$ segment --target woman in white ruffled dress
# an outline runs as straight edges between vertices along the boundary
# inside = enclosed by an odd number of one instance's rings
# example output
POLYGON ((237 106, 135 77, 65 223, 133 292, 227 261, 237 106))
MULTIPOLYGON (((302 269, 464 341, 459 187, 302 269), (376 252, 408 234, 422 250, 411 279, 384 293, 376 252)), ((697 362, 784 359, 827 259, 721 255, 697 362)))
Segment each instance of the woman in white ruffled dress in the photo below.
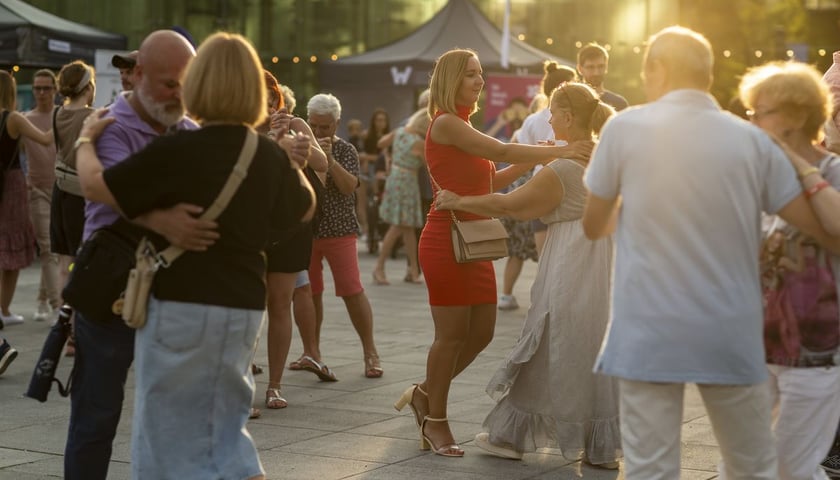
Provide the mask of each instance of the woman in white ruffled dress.
MULTIPOLYGON (((476 436, 476 445, 497 456, 521 460, 523 454, 542 448, 560 449, 566 458, 605 468, 618 468, 618 459, 622 456, 619 423, 618 384, 613 378, 594 374, 592 370, 608 323, 610 280, 613 244, 610 238, 592 242, 584 236, 581 221, 587 192, 583 183, 584 165, 573 160, 557 159, 538 172, 528 183, 510 193, 462 198, 446 190, 438 195, 437 208, 461 210, 483 215, 506 216, 521 220, 539 218, 548 225, 548 236, 531 293, 531 304, 520 340, 488 384, 487 393, 499 402, 484 420, 484 431, 476 436)), ((613 111, 590 87, 577 83, 566 83, 553 92, 550 105, 552 127, 556 138, 570 142, 594 138, 613 111)))

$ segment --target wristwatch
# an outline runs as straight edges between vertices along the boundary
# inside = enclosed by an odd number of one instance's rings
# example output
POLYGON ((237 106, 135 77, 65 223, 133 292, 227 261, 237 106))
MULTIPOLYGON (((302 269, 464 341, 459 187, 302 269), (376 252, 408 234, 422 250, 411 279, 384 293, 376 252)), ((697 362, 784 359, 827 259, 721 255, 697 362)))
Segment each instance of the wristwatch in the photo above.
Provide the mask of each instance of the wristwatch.
POLYGON ((92 143, 92 139, 89 137, 83 136, 79 136, 81 137, 78 137, 73 146, 74 150, 79 148, 82 144, 88 143, 92 143))

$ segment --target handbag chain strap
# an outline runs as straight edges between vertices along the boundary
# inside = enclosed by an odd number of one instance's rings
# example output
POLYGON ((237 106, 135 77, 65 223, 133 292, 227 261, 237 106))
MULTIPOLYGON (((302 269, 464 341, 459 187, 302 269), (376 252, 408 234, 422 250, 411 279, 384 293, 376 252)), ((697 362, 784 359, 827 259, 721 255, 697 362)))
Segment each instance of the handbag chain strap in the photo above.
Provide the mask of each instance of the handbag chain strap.
MULTIPOLYGON (((437 181, 436 181, 431 173, 431 170, 427 161, 426 166, 430 178, 433 184, 437 188, 438 192, 443 190, 437 181)), ((454 210, 449 209, 450 215, 454 223, 460 223, 456 216, 454 210)), ((493 175, 491 172, 490 179, 490 193, 493 194, 493 175)))
MULTIPOLYGON (((251 128, 247 126, 244 143, 231 173, 218 195, 211 205, 198 217, 203 220, 215 220, 225 209, 247 175, 248 170, 256 152, 258 141, 258 134, 251 128)), ((181 248, 171 245, 156 255, 157 266, 166 268, 185 251, 181 248)))

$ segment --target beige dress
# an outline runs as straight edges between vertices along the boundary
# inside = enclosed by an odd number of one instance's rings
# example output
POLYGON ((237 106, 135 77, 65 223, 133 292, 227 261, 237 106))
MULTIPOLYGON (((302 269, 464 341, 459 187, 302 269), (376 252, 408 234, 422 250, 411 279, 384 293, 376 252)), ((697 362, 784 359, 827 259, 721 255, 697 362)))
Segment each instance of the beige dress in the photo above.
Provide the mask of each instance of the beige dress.
POLYGON ((593 374, 593 369, 607 326, 609 314, 613 243, 612 238, 590 241, 584 235, 581 222, 586 194, 582 179, 585 168, 573 161, 559 158, 547 166, 557 174, 564 186, 563 202, 552 212, 540 219, 548 225, 548 235, 531 294, 531 303, 520 339, 488 384, 487 393, 499 402, 486 418, 483 425, 493 444, 508 444, 522 452, 531 452, 544 447, 561 449, 566 458, 576 460, 584 453, 590 463, 603 463, 615 461, 622 456, 619 422, 618 387, 615 378, 593 374))

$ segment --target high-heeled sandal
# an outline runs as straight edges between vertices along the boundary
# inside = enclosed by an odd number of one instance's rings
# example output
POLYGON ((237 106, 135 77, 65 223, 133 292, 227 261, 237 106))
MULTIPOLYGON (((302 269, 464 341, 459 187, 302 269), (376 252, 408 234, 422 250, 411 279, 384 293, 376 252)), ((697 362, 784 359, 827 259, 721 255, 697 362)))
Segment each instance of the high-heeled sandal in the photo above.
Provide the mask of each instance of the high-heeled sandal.
POLYGON ((266 391, 265 407, 271 409, 279 409, 286 408, 288 404, 287 400, 281 396, 280 392, 280 388, 268 388, 266 391))
POLYGON ((418 384, 414 384, 404 391, 402 395, 394 405, 394 407, 397 411, 401 411, 407 404, 412 411, 415 417, 417 427, 420 428, 422 424, 422 421, 425 416, 419 411, 414 402, 415 393, 418 392, 427 397, 428 395, 418 384))
POLYGON ((370 378, 381 378, 384 372, 381 366, 380 360, 377 353, 373 353, 365 356, 365 377, 370 378))
POLYGON ((425 416, 421 425, 420 431, 421 435, 421 450, 427 450, 431 449, 435 454, 447 457, 463 457, 465 452, 460 446, 454 443, 437 446, 426 436, 424 427, 427 422, 448 422, 448 418, 432 418, 428 416, 425 416))

